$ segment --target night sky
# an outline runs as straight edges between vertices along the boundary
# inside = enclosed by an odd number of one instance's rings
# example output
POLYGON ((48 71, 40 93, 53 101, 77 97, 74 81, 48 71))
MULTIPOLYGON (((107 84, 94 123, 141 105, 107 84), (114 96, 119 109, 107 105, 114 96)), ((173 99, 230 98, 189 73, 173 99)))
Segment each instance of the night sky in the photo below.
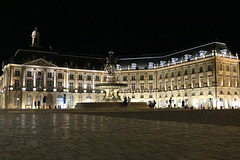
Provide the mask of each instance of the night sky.
POLYGON ((31 33, 37 25, 40 33, 40 45, 47 50, 51 45, 55 51, 59 51, 90 54, 95 54, 101 56, 105 56, 108 50, 113 50, 118 55, 124 56, 146 54, 157 54, 162 55, 174 51, 179 50, 218 39, 218 41, 225 42, 233 53, 240 52, 239 38, 240 38, 240 15, 239 11, 229 6, 224 2, 221 6, 216 4, 222 3, 219 1, 210 1, 213 3, 209 3, 200 4, 196 2, 191 4, 176 4, 172 2, 168 4, 159 4, 152 8, 147 5, 144 7, 118 7, 116 4, 114 7, 96 8, 83 7, 78 3, 73 3, 70 1, 53 1, 46 3, 24 3, 20 0, 13 3, 7 2, 0 5, 0 16, 1 20, 0 31, 1 61, 10 57, 20 48, 27 48, 31 43, 31 33))

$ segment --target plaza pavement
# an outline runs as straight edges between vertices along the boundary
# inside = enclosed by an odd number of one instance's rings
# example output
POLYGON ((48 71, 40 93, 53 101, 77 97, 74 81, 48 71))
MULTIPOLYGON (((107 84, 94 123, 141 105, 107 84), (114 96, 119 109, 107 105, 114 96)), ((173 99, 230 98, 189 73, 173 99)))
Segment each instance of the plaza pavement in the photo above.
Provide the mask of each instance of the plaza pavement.
POLYGON ((208 110, 202 111, 180 110, 124 110, 103 112, 86 112, 70 110, 36 110, 38 111, 28 110, 23 111, 15 110, 0 110, 0 160, 8 159, 12 160, 23 159, 35 160, 40 159, 50 159, 54 160, 63 159, 77 159, 86 160, 90 159, 103 160, 113 159, 116 160, 164 159, 198 159, 200 160, 207 159, 240 159, 240 110, 208 110))

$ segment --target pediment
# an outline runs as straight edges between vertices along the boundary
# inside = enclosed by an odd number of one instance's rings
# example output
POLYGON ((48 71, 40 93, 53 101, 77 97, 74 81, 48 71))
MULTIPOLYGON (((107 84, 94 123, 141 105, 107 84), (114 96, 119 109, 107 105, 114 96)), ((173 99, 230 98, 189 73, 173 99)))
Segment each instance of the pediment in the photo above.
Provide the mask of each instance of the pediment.
POLYGON ((34 60, 23 64, 28 65, 33 65, 42 66, 57 67, 54 63, 53 65, 52 63, 41 58, 34 60))

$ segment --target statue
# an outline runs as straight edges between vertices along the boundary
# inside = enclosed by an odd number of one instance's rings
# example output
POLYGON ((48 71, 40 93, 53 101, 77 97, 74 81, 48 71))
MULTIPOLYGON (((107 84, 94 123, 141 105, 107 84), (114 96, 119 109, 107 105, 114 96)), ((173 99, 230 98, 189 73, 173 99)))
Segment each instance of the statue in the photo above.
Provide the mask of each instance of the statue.
POLYGON ((106 56, 106 65, 104 70, 107 71, 109 75, 114 76, 115 75, 116 65, 117 60, 115 56, 114 58, 114 52, 113 51, 109 51, 108 54, 109 54, 107 58, 106 56))

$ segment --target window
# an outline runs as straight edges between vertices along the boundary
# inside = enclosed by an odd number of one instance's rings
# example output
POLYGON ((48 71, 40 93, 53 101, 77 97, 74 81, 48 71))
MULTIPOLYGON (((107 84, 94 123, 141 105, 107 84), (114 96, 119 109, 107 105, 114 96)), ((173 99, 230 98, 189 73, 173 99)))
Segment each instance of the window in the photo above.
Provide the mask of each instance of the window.
POLYGON ((220 94, 224 94, 222 90, 221 89, 220 94))
POLYGON ((236 66, 233 66, 233 72, 236 72, 236 66))
POLYGON ((144 95, 140 95, 140 98, 144 98, 144 95))
POLYGON ((162 82, 160 82, 160 91, 162 88, 162 82))
POLYGON ((70 95, 69 104, 71 106, 73 106, 74 102, 74 98, 73 95, 70 95))
POLYGON ((181 89, 181 79, 178 79, 177 88, 177 89, 181 89))
POLYGON ((188 78, 185 78, 184 83, 184 88, 186 89, 188 86, 188 78))
POLYGON ((132 83, 131 85, 132 91, 135 91, 135 83, 132 83))
POLYGON ((134 70, 136 69, 137 64, 135 63, 131 63, 131 69, 134 70))
POLYGON ((19 94, 16 93, 14 96, 14 106, 19 106, 19 94))
POLYGON ((105 77, 104 75, 104 81, 108 80, 107 79, 106 75, 105 77))
POLYGON ((127 76, 123 76, 123 81, 127 81, 127 76))
POLYGON ((91 89, 91 84, 89 83, 87 83, 87 90, 90 91, 91 89))
POLYGON ((27 71, 27 77, 31 77, 32 76, 32 72, 31 71, 27 71))
POLYGON ((153 69, 154 63, 153 62, 149 62, 148 65, 148 69, 153 69))
POLYGON ((37 88, 41 88, 42 86, 42 82, 41 78, 37 78, 36 84, 37 86, 37 88))
POLYGON ((174 77, 174 72, 172 72, 171 75, 171 77, 174 77))
POLYGON ((48 72, 48 78, 52 78, 52 72, 48 72))
POLYGON ((120 70, 120 64, 116 64, 116 70, 120 70))
POLYGON ((27 88, 31 88, 32 80, 29 80, 28 78, 27 83, 27 87, 26 85, 27 88))
POLYGON ((200 91, 200 95, 203 95, 203 91, 200 91))
POLYGON ((166 73, 165 76, 165 78, 168 78, 168 73, 166 73))
POLYGON ((192 92, 192 96, 195 96, 195 92, 193 90, 192 92))
POLYGON ((79 95, 78 100, 79 98, 79 103, 83 102, 82 101, 82 95, 79 95))
POLYGON ((199 87, 203 87, 203 76, 200 76, 200 82, 199 87))
POLYGON ((71 89, 71 91, 74 87, 73 82, 70 82, 69 85, 69 89, 71 89))
POLYGON ((213 67, 212 65, 208 65, 208 71, 212 71, 213 70, 212 66, 213 67))
POLYGON ((220 82, 218 82, 220 86, 223 86, 223 80, 222 82, 223 78, 222 80, 222 75, 219 75, 218 77, 218 81, 220 82))
POLYGON ((153 83, 149 83, 149 90, 153 90, 153 83))
POLYGON ((174 79, 172 81, 171 88, 173 91, 175 83, 174 79))
POLYGON ((238 91, 235 91, 234 94, 237 95, 238 95, 238 91))
POLYGON ((181 71, 179 69, 178 74, 178 76, 181 76, 181 71))
POLYGON ((91 79, 91 75, 88 75, 87 78, 88 81, 92 80, 91 79))
POLYGON ((143 91, 144 91, 144 83, 140 83, 140 90, 143 91))
POLYGON ((18 88, 19 86, 19 80, 15 80, 15 88, 18 88))
POLYGON ((185 75, 187 75, 188 74, 188 70, 186 68, 185 70, 185 75))
POLYGON ((144 80, 144 75, 140 75, 140 80, 144 80))
POLYGON ((79 90, 82 90, 82 83, 78 83, 78 86, 79 90))
POLYGON ((96 76, 96 81, 99 81, 100 80, 99 76, 96 76))
POLYGON ((165 90, 169 89, 168 88, 168 81, 165 81, 165 90))
POLYGON ((135 76, 133 74, 132 79, 133 80, 135 80, 135 76))
POLYGON ((162 79, 162 74, 160 74, 160 79, 162 79))
POLYGON ((153 75, 149 75, 149 80, 153 80, 153 75))
POLYGON ((70 74, 70 79, 73 80, 74 79, 74 75, 72 74, 70 74))
POLYGON ((62 81, 58 81, 58 88, 62 87, 62 81))
POLYGON ((82 75, 79 75, 78 78, 80 80, 82 80, 82 75))
POLYGON ((226 71, 229 71, 229 65, 226 65, 226 71))
POLYGON ((132 95, 132 98, 135 98, 135 95, 132 95))
POLYGON ((226 86, 230 86, 230 81, 229 76, 226 76, 226 86))
POLYGON ((15 71, 15 76, 20 76, 20 71, 18 70, 15 71))
POLYGON ((153 96, 151 95, 149 95, 149 98, 153 98, 153 96))
POLYGON ((199 72, 203 72, 203 66, 200 66, 199 71, 199 72))
MULTIPOLYGON (((210 91, 209 89, 208 94, 211 95, 212 93, 211 89, 210 91)), ((220 92, 220 94, 221 94, 221 93, 220 92)))
POLYGON ((234 75, 233 80, 233 87, 237 87, 236 75, 235 77, 234 75))
POLYGON ((51 81, 47 81, 47 88, 51 89, 52 87, 52 81, 50 80, 51 81))
POLYGON ((195 68, 192 68, 192 74, 195 74, 195 68))
POLYGON ((195 86, 195 77, 192 77, 192 88, 196 87, 195 86))
POLYGON ((189 96, 188 95, 186 91, 185 93, 185 97, 189 96))
POLYGON ((212 75, 208 75, 208 86, 212 86, 212 75))
POLYGON ((27 94, 26 101, 26 105, 29 106, 31 105, 31 94, 27 94))
POLYGON ((58 73, 58 78, 60 79, 64 78, 62 76, 62 73, 58 73))
POLYGON ((219 64, 219 70, 222 71, 222 64, 219 64))

